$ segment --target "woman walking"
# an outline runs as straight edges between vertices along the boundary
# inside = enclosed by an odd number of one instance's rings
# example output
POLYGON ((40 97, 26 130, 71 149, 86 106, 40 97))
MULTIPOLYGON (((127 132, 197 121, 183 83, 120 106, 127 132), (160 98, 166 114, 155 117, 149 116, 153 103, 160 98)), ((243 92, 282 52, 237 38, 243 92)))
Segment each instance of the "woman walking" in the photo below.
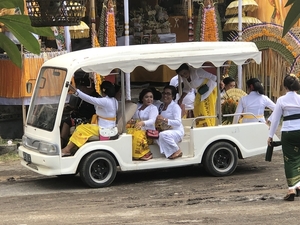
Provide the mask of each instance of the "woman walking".
POLYGON ((286 94, 278 98, 274 111, 271 116, 271 124, 270 128, 268 141, 268 145, 271 145, 272 139, 282 117, 283 115, 283 119, 281 131, 281 139, 285 174, 288 186, 288 192, 284 199, 284 200, 289 201, 293 201, 296 194, 299 194, 300 180, 300 123, 300 96, 296 92, 300 90, 300 86, 299 79, 295 75, 291 74, 285 77, 283 83, 286 90, 286 94))

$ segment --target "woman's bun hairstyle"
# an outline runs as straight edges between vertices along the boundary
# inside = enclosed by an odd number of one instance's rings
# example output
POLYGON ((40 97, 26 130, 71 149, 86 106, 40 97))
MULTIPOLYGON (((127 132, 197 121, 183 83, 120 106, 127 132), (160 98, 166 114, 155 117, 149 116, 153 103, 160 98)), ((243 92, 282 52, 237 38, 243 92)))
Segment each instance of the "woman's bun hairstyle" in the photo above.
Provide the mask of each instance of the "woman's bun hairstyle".
POLYGON ((115 86, 109 81, 103 81, 100 86, 100 88, 101 92, 106 94, 107 96, 111 97, 115 97, 115 86))
POLYGON ((284 79, 284 88, 285 86, 288 90, 293 91, 298 91, 300 90, 300 86, 299 79, 295 76, 297 75, 291 74, 287 75, 286 75, 284 79))
POLYGON ((252 85, 253 89, 253 91, 255 91, 259 93, 260 94, 264 94, 264 89, 259 79, 255 78, 250 78, 250 79, 246 81, 246 84, 249 89, 252 85))
POLYGON ((154 100, 161 100, 162 96, 161 92, 154 87, 152 86, 151 86, 148 88, 152 90, 154 100))

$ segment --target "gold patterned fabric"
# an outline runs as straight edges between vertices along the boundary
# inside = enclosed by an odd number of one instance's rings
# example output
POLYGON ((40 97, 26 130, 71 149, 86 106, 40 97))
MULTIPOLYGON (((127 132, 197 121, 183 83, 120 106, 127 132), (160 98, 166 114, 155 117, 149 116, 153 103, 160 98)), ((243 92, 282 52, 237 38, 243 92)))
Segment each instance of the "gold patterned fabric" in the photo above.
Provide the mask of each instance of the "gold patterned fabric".
POLYGON ((131 119, 126 125, 126 127, 127 133, 132 135, 132 155, 133 159, 139 159, 146 155, 146 154, 151 152, 150 151, 149 145, 153 143, 153 140, 148 138, 147 138, 145 129, 143 130, 135 128, 135 124, 141 120, 139 120, 131 119))
POLYGON ((284 160, 284 168, 288 186, 291 187, 295 186, 299 181, 300 183, 300 137, 299 139, 300 134, 300 130, 295 130, 297 131, 282 131, 281 137, 282 149, 284 160))
POLYGON ((78 147, 80 147, 86 143, 90 137, 95 136, 99 136, 99 126, 94 124, 82 124, 78 126, 77 125, 76 129, 72 135, 70 139, 70 142, 72 142, 78 147))
MULTIPOLYGON (((212 116, 216 114, 215 110, 217 95, 217 87, 215 87, 211 94, 205 99, 206 100, 201 101, 201 95, 197 92, 194 102, 194 115, 195 117, 202 116, 212 116)), ((196 125, 198 127, 215 126, 216 122, 216 119, 214 118, 207 118, 203 119, 198 119, 196 125)))
POLYGON ((146 155, 146 154, 150 152, 150 150, 148 142, 146 135, 146 132, 147 131, 134 128, 127 128, 127 132, 128 134, 132 134, 132 155, 133 159, 139 159, 146 155))

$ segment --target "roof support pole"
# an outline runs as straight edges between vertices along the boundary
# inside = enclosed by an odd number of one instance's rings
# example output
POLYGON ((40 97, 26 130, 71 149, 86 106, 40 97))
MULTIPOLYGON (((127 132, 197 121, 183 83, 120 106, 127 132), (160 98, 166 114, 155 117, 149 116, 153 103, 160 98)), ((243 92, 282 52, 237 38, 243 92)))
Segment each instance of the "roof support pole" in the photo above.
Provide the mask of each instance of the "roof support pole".
MULTIPOLYGON (((129 40, 129 5, 128 0, 124 0, 124 19, 125 25, 124 23, 125 31, 125 46, 129 46, 130 45, 129 40)), ((126 98, 126 100, 131 100, 130 82, 130 75, 129 73, 125 73, 125 78, 126 90, 125 94, 126 98)), ((122 73, 121 75, 123 75, 122 73)))
MULTIPOLYGON (((239 0, 238 7, 238 40, 241 41, 242 41, 242 0, 239 0)), ((242 85, 242 65, 238 65, 238 88, 242 89, 243 88, 242 85)))

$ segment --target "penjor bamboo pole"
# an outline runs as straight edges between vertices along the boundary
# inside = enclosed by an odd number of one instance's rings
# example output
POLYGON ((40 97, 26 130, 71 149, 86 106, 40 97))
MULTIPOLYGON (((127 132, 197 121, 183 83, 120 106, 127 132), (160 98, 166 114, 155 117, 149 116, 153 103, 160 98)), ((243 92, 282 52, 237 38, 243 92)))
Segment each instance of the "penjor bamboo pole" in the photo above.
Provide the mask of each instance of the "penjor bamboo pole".
POLYGON ((187 0, 188 2, 188 40, 192 42, 193 40, 194 42, 194 31, 193 22, 192 7, 192 0, 187 0))
POLYGON ((96 29, 96 23, 95 8, 95 0, 91 0, 90 3, 90 12, 91 28, 91 33, 92 47, 95 47, 95 43, 96 29))

